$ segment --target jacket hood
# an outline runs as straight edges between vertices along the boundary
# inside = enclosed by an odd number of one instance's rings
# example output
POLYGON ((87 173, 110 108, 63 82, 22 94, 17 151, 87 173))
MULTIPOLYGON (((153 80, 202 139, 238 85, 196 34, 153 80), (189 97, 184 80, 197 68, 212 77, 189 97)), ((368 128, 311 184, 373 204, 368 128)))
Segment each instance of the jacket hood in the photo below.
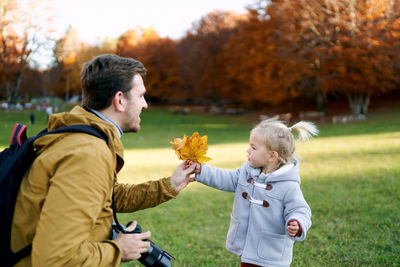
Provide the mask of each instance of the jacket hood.
POLYGON ((293 163, 283 165, 282 167, 271 173, 265 174, 261 172, 261 168, 254 168, 250 166, 247 161, 247 169, 248 173, 250 173, 252 177, 258 177, 258 181, 264 183, 270 182, 287 181, 291 181, 296 182, 300 184, 299 166, 299 162, 296 158, 293 163))
MULTIPOLYGON (((70 112, 64 112, 51 115, 49 119, 48 126, 49 131, 62 127, 81 124, 93 126, 108 136, 108 143, 110 150, 117 154, 117 169, 122 168, 123 162, 123 145, 115 128, 113 125, 103 120, 94 114, 85 110, 85 109, 79 106, 75 106, 70 112)), ((34 144, 36 148, 40 151, 51 145, 55 142, 60 138, 60 134, 53 135, 46 135, 36 140, 34 144)))

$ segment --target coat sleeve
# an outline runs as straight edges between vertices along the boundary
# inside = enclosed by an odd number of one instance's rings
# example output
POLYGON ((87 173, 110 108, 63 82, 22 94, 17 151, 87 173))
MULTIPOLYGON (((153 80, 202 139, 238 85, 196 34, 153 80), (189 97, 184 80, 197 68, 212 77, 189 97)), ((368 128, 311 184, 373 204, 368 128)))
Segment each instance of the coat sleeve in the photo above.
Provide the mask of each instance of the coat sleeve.
MULTIPOLYGON (((293 220, 297 220, 300 224, 301 230, 301 235, 294 237, 289 237, 295 241, 303 241, 306 237, 307 232, 311 225, 312 224, 311 219, 311 210, 309 206, 304 198, 299 184, 294 182, 290 182, 288 191, 285 193, 284 200, 284 208, 285 226, 287 225, 289 221, 293 220)), ((286 226, 285 228, 286 234, 287 234, 286 226)))
MULTIPOLYGON (((92 241, 90 237, 91 232, 99 226, 95 224, 104 206, 106 199, 110 196, 114 174, 111 152, 104 144, 104 149, 93 149, 93 144, 84 144, 79 146, 71 146, 62 153, 51 165, 49 187, 47 195, 42 207, 40 218, 37 225, 36 232, 32 244, 32 266, 119 266, 121 258, 120 251, 118 244, 104 237, 103 241, 99 242, 92 241)), ((38 166, 45 169, 45 166, 38 166)))
POLYGON ((201 173, 195 175, 195 180, 211 187, 225 191, 231 192, 235 192, 237 185, 239 177, 240 171, 240 167, 236 170, 232 170, 222 169, 214 167, 205 164, 201 166, 201 173))
POLYGON ((144 183, 138 184, 125 184, 117 182, 114 186, 114 197, 116 205, 116 210, 123 213, 132 212, 156 206, 171 199, 176 197, 178 193, 176 191, 171 185, 170 178, 164 178, 154 181, 149 181, 144 183))

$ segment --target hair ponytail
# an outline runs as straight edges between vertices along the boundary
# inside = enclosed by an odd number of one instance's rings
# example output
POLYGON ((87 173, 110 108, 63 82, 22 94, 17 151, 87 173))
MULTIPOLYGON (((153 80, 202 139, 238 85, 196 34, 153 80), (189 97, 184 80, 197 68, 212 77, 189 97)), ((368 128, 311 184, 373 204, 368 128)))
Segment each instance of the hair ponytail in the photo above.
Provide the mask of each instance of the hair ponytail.
POLYGON ((261 134, 268 150, 275 151, 277 152, 279 156, 280 166, 294 161, 295 144, 295 140, 292 131, 294 128, 298 133, 298 140, 304 142, 310 139, 314 136, 318 135, 318 131, 319 132, 314 123, 309 122, 301 121, 295 124, 291 127, 289 127, 283 122, 276 119, 267 119, 260 122, 252 129, 251 134, 256 133, 261 134))
POLYGON ((293 129, 297 131, 298 133, 298 141, 302 141, 304 144, 304 142, 313 138, 313 136, 317 136, 319 132, 314 123, 310 122, 301 121, 288 128, 291 130, 293 129))

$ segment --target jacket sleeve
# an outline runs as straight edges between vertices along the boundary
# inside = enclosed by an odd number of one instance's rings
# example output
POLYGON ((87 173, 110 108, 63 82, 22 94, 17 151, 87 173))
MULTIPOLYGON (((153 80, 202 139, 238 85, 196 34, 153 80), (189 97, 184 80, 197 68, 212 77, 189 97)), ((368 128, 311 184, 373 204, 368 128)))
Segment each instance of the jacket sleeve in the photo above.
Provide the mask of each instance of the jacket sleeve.
POLYGON ((121 258, 119 244, 104 237, 103 241, 97 242, 90 240, 90 233, 101 226, 95 224, 104 206, 107 196, 110 197, 114 174, 111 153, 104 143, 104 149, 93 149, 93 144, 85 144, 78 146, 71 146, 61 152, 54 152, 56 158, 50 168, 39 162, 37 166, 41 168, 48 168, 50 183, 46 198, 43 204, 32 245, 32 266, 119 266, 121 258))
MULTIPOLYGON (((290 182, 289 188, 284 197, 284 208, 285 226, 287 225, 289 221, 293 220, 297 220, 299 222, 301 229, 301 235, 294 237, 289 236, 292 240, 297 241, 303 241, 306 237, 307 232, 311 225, 312 224, 311 219, 311 210, 309 206, 304 198, 299 184, 294 182, 290 182)), ((288 234, 286 227, 285 228, 286 234, 288 234)))
POLYGON ((225 191, 231 192, 235 192, 237 185, 239 177, 240 171, 240 167, 236 170, 232 170, 222 169, 214 167, 205 164, 201 166, 201 173, 195 175, 195 180, 211 187, 225 191))
POLYGON ((176 197, 178 193, 176 191, 171 185, 170 178, 164 178, 154 181, 149 181, 144 183, 138 184, 125 184, 117 182, 114 186, 114 196, 116 207, 117 212, 125 213, 129 212, 133 212, 144 209, 156 206, 169 200, 176 197))

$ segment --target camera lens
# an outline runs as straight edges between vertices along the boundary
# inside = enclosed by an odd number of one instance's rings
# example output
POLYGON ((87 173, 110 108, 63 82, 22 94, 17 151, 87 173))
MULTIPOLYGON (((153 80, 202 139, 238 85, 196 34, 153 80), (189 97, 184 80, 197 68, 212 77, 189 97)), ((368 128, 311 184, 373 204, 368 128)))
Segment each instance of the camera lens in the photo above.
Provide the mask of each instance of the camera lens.
MULTIPOLYGON (((171 267, 171 260, 175 260, 175 258, 169 254, 165 251, 164 251, 150 240, 147 239, 143 241, 148 241, 150 242, 150 246, 147 252, 142 254, 140 258, 137 260, 147 267, 171 267)), ((134 234, 141 233, 142 229, 138 224, 135 229, 133 231, 125 232, 123 233, 130 234, 134 234)), ((127 226, 128 227, 133 222, 129 222, 127 226)), ((112 230, 116 230, 118 229, 114 229, 112 230)), ((124 229, 125 231, 125 226, 124 229)))
POLYGON ((174 258, 165 251, 164 251, 159 247, 155 244, 150 241, 151 243, 147 253, 142 254, 141 259, 140 257, 139 261, 146 266, 170 267, 171 265, 171 260, 173 259, 174 261, 174 258))

